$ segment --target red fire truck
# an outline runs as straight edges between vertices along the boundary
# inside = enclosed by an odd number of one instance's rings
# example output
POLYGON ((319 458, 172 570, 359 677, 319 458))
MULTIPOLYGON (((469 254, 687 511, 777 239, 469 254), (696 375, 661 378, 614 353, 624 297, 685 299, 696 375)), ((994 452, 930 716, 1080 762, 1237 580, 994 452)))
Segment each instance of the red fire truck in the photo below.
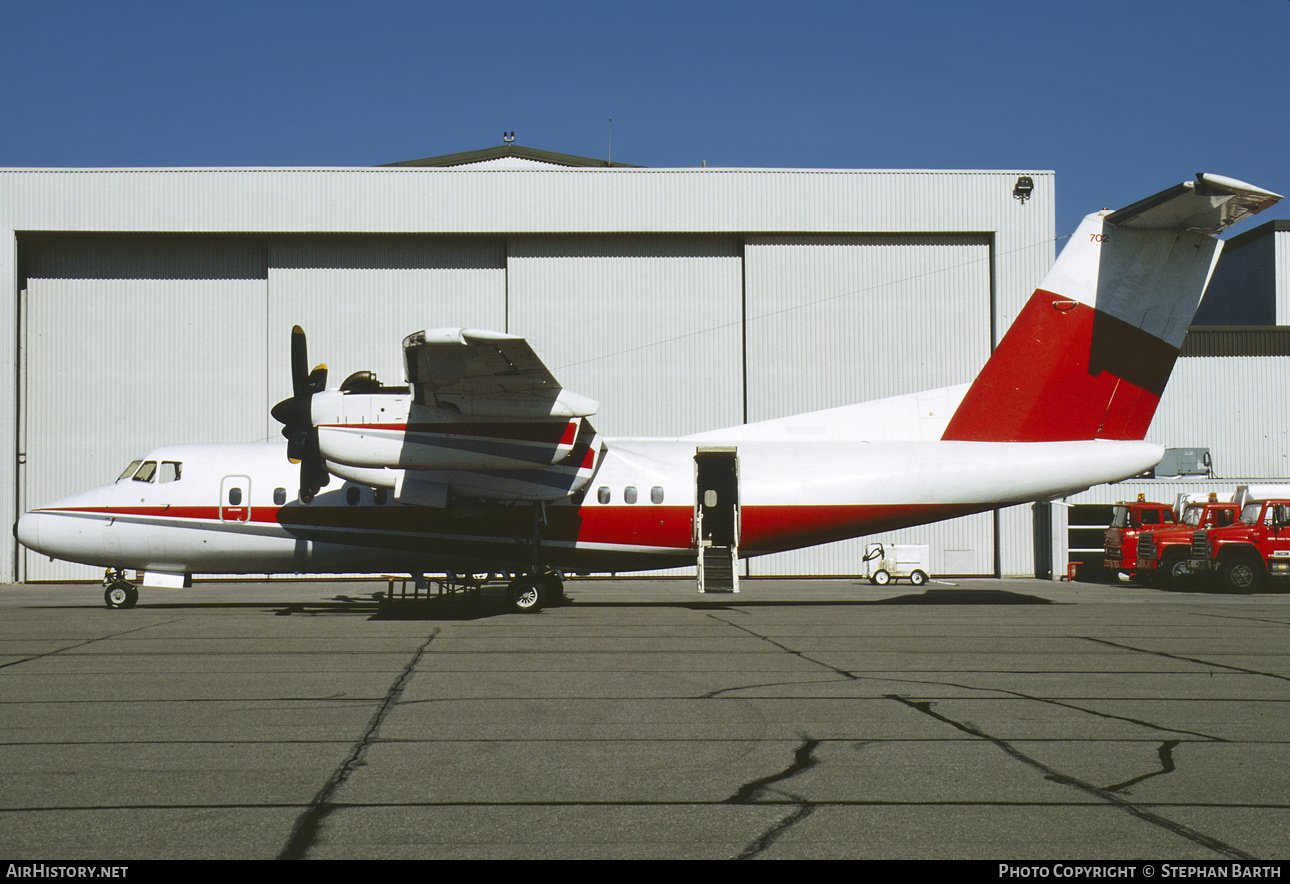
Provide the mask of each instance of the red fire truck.
POLYGON ((1232 592, 1252 592, 1257 590, 1270 578, 1290 579, 1290 497, 1253 499, 1247 489, 1238 489, 1238 501, 1242 504, 1239 520, 1228 527, 1198 528, 1193 532, 1188 567, 1196 573, 1217 575, 1219 589, 1232 592))
POLYGON ((1136 550, 1140 532, 1176 523, 1176 516, 1170 504, 1145 501, 1145 495, 1139 494, 1137 501, 1116 503, 1113 508, 1111 523, 1104 535, 1104 566, 1131 574, 1136 570, 1136 550))

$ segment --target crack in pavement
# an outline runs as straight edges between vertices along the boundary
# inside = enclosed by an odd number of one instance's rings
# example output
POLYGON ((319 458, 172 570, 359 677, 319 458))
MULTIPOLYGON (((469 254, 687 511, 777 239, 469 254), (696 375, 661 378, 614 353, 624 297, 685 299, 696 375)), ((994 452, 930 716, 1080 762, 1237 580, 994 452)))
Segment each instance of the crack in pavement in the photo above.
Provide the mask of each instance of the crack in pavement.
POLYGON ((1076 636, 1086 641, 1103 644, 1108 646, 1169 659, 1194 663, 1199 665, 1210 666, 1231 671, 1263 676, 1285 681, 1290 681, 1290 677, 1207 660, 1136 647, 1090 636, 1076 636))
MULTIPOLYGON (((820 745, 820 740, 803 736, 803 743, 795 750, 793 762, 782 771, 749 782, 740 787, 730 798, 725 799, 724 804, 755 804, 758 797, 774 783, 789 779, 815 766, 819 761, 813 757, 813 752, 820 745)), ((787 830, 808 817, 814 812, 815 805, 801 796, 779 789, 774 790, 798 805, 796 810, 760 835, 734 858, 741 859, 753 858, 765 850, 787 830)))
POLYGON ((63 647, 0 664, 0 669, 40 659, 51 656, 55 656, 71 650, 87 646, 101 641, 105 641, 160 626, 176 622, 178 620, 169 620, 148 624, 116 633, 100 636, 82 641, 63 647))
POLYGON ((1192 731, 1161 725, 1142 719, 1096 710, 1067 701, 1032 695, 1010 689, 985 687, 935 680, 885 678, 881 680, 926 686, 954 687, 966 690, 986 691, 1080 712, 1099 718, 1114 721, 1120 721, 1153 730, 1194 736, 1213 742, 1228 742, 1226 739, 1202 732, 1192 731))
POLYGON ((1161 764, 1161 769, 1156 771, 1141 775, 1116 785, 1105 787, 1106 792, 1114 792, 1123 791, 1132 785, 1150 778, 1173 772, 1176 768, 1172 755, 1172 750, 1181 743, 1177 740, 1164 741, 1157 751, 1161 764))
POLYGON ((1015 759, 1043 773, 1049 781, 1072 787, 1106 802, 1138 819, 1161 828, 1220 854, 1243 860, 1253 860, 1257 858, 1226 843, 1184 825, 1165 818, 1138 806, 1109 790, 1100 788, 1063 773, 1025 754, 1006 741, 988 734, 969 724, 955 720, 932 709, 935 703, 931 701, 917 701, 894 694, 887 694, 887 698, 900 703, 974 737, 987 741, 1015 759))
MULTIPOLYGON (((941 680, 903 679, 886 676, 862 676, 813 658, 743 626, 735 624, 718 617, 711 618, 751 635, 801 659, 827 669, 853 681, 882 681, 951 687, 967 690, 984 691, 1010 696, 1077 711, 1104 719, 1122 721, 1150 729, 1199 737, 1217 742, 1226 742, 1221 738, 1200 732, 1189 731, 1155 724, 1144 720, 1100 711, 1060 700, 1031 695, 1004 688, 982 687, 941 680)), ((719 689, 705 694, 703 698, 713 698, 729 692, 773 685, 759 684, 738 686, 719 689)), ((804 682, 791 682, 787 684, 801 684, 804 682)))
POLYGON ((374 740, 376 732, 401 695, 411 674, 440 630, 436 627, 419 647, 392 684, 359 740, 353 746, 349 755, 332 774, 294 824, 290 837, 277 859, 303 859, 315 841, 324 819, 339 805, 331 803, 331 797, 358 767, 364 764, 363 757, 374 740))
MULTIPOLYGON (((1016 759, 1041 771, 1051 781, 1084 791, 1148 823, 1158 826, 1221 854, 1241 859, 1255 859, 1240 850, 1214 838, 1141 808, 1116 793, 1146 779, 1175 771, 1172 750, 1181 743, 1177 740, 1165 741, 1158 750, 1161 769, 1104 789, 1062 773, 1021 752, 1007 742, 933 711, 934 701, 913 701, 895 694, 884 694, 887 699, 894 699, 975 737, 988 741, 1016 759)), ((903 681, 925 685, 935 685, 990 692, 1074 710, 1100 718, 1123 721, 1146 728, 1195 736, 1216 742, 1226 742, 1219 737, 1156 725, 1146 721, 1090 709, 1060 700, 1034 696, 1007 689, 974 687, 953 682, 862 676, 816 659, 742 625, 710 615, 713 619, 753 636, 789 654, 854 681, 903 681)), ((791 777, 817 762, 811 755, 819 740, 809 740, 798 750, 796 763, 778 774, 748 783, 724 803, 752 803, 757 794, 772 783, 791 777), (803 759, 810 759, 811 765, 803 765, 803 759)), ((809 816, 815 810, 815 804, 791 793, 782 793, 800 805, 798 809, 752 842, 738 858, 749 858, 762 852, 787 829, 809 816)), ((1081 638, 1125 649, 1179 659, 1185 659, 1161 652, 1151 652, 1089 637, 1081 638)), ((709 698, 736 688, 725 688, 705 695, 709 698)), ((1229 666, 1225 667, 1238 671, 1266 674, 1229 666)))

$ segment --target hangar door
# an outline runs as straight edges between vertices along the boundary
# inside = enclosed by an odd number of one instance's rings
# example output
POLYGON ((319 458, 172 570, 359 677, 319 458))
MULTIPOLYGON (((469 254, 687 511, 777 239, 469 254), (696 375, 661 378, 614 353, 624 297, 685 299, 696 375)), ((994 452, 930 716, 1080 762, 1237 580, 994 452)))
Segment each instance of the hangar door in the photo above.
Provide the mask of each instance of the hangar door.
MULTIPOLYGON (((991 353, 992 271, 990 238, 984 235, 922 234, 916 235, 784 236, 749 237, 745 247, 749 421, 756 421, 964 383, 973 379, 991 353)), ((995 568, 993 517, 987 513, 882 535, 884 543, 928 543, 933 572, 991 574, 995 568)), ((862 574, 865 543, 876 538, 863 538, 755 559, 748 570, 753 574, 862 574)))
MULTIPOLYGON (((22 236, 18 248, 27 283, 21 297, 20 427, 19 508, 24 510, 88 488, 112 482, 132 460, 154 446, 171 443, 241 441, 264 438, 264 418, 256 409, 231 407, 233 403, 265 401, 265 308, 267 289, 263 242, 247 238, 132 235, 22 236)), ((86 579, 101 576, 102 569, 57 562, 22 549, 18 559, 20 580, 86 579)))
MULTIPOLYGON (((290 394, 290 327, 299 323, 308 333, 310 361, 329 363, 333 387, 352 371, 375 370, 386 382, 403 382, 401 339, 421 329, 449 326, 503 328, 505 324, 505 243, 499 238, 430 235, 241 237, 237 236, 84 234, 22 237, 18 248, 26 279, 21 327, 20 451, 19 506, 23 510, 115 479, 126 465, 154 446, 179 443, 280 440, 280 427, 269 414, 271 405, 290 394)), ((56 562, 24 551, 19 555, 19 577, 28 580, 90 579, 101 575, 101 569, 56 562)))

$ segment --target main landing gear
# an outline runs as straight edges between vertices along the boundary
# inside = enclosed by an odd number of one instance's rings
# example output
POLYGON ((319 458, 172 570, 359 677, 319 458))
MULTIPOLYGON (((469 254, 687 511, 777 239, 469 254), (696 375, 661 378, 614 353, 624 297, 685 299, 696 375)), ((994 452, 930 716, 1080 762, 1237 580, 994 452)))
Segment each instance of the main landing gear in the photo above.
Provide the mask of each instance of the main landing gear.
POLYGON ((516 576, 507 586, 508 600, 512 609, 519 613, 534 613, 540 611, 544 606, 560 604, 566 601, 564 592, 562 575, 556 571, 545 571, 538 574, 525 574, 516 576))
POLYGON ((117 568, 110 568, 106 571, 103 581, 105 587, 104 598, 107 607, 115 609, 125 609, 132 608, 136 605, 138 598, 138 591, 136 586, 128 582, 125 578, 123 569, 117 568))

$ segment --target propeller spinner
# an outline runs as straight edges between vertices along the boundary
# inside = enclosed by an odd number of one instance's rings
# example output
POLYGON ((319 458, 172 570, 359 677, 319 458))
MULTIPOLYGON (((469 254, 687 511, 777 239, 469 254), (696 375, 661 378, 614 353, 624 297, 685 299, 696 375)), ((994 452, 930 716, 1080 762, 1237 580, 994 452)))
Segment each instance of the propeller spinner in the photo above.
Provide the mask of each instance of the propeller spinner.
POLYGON ((327 367, 323 363, 309 371, 305 332, 298 325, 293 327, 291 342, 292 397, 281 401, 271 409, 272 416, 284 425, 282 433, 288 442, 287 453, 290 461, 301 465, 299 500, 308 504, 321 488, 329 484, 330 476, 320 451, 318 432, 312 421, 311 402, 313 394, 323 391, 326 385, 327 367))

